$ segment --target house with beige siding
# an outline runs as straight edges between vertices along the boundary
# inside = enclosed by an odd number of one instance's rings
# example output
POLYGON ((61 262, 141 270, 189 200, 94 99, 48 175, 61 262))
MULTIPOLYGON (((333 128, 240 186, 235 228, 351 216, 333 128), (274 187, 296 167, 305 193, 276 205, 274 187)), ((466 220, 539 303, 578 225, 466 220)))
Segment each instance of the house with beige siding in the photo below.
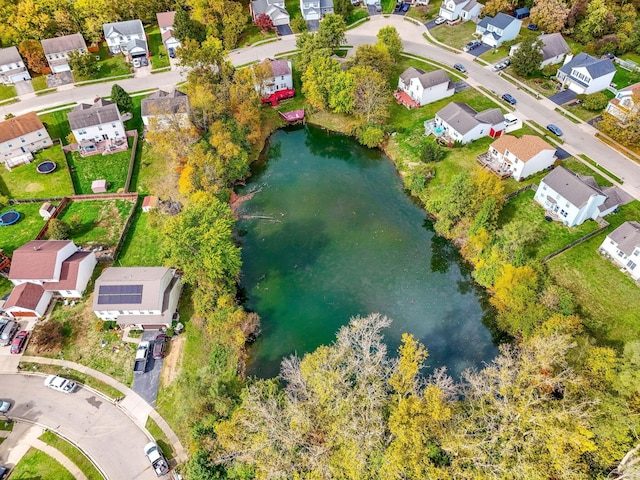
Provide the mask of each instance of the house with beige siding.
POLYGON ((17 82, 32 79, 18 50, 15 46, 0 49, 0 82, 7 84, 13 84, 17 82))
POLYGON ((48 147, 53 144, 52 140, 43 124, 35 112, 31 112, 0 122, 0 161, 4 163, 8 168, 23 163, 27 163, 33 159, 33 153, 48 147))
POLYGON ((87 52, 87 47, 84 39, 80 33, 58 37, 42 40, 42 47, 52 73, 58 73, 72 70, 68 63, 70 53, 75 51, 82 54, 87 52))

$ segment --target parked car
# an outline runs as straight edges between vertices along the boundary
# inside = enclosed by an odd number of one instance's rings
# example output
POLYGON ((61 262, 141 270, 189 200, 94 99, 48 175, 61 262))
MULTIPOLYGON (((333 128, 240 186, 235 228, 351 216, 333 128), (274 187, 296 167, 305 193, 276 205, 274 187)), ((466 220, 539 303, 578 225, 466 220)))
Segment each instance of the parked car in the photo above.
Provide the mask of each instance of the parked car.
POLYGON ((562 136, 563 134, 562 130, 557 126, 553 124, 549 124, 545 127, 554 134, 558 136, 562 136))
POLYGON ((408 3, 404 3, 401 8, 401 10, 404 14, 405 13, 409 10, 410 6, 410 4, 408 3))
POLYGON ((167 49, 168 54, 170 58, 175 58, 176 56, 176 52, 174 48, 172 47, 171 47, 167 49))
POLYGON ((508 103, 512 105, 515 105, 517 102, 517 100, 511 95, 507 93, 504 93, 501 98, 508 103))
POLYGON ((0 346, 6 346, 10 344, 19 327, 18 323, 14 321, 9 321, 4 327, 0 336, 0 346))
POLYGON ((154 359, 159 359, 164 357, 166 350, 166 346, 168 339, 167 335, 161 333, 156 336, 155 342, 154 340, 153 350, 152 354, 154 359))
POLYGON ((133 61, 133 67, 135 68, 139 68, 141 65, 140 59, 138 58, 134 58, 133 61))
POLYGON ((48 375, 44 381, 45 386, 61 392, 69 394, 75 391, 77 384, 73 381, 60 376, 52 375, 48 375))
POLYGON ((395 8, 394 7, 394 12, 399 12, 402 8, 404 4, 403 2, 397 2, 395 8))
POLYGON ((446 19, 443 17, 440 16, 436 18, 434 22, 436 26, 437 25, 440 25, 446 22, 446 19))
POLYGON ((7 478, 9 472, 9 468, 4 466, 0 466, 0 480, 3 480, 7 478))
POLYGON ((453 68, 463 73, 466 73, 467 71, 465 67, 461 64, 459 63, 457 63, 453 65, 453 68))
POLYGON ((28 331, 20 331, 15 337, 11 345, 10 352, 12 354, 20 354, 26 342, 28 335, 28 331))
POLYGON ((9 410, 11 407, 11 403, 7 400, 0 400, 0 414, 6 414, 9 410))
POLYGON ((505 60, 503 61, 498 63, 493 66, 492 69, 494 71, 498 71, 502 70, 506 68, 510 65, 510 60, 505 60))
POLYGON ((153 469, 157 476, 163 476, 169 472, 169 467, 168 463, 165 458, 158 446, 155 442, 150 442, 145 445, 144 450, 145 455, 150 463, 153 469))
POLYGON ((528 29, 532 31, 537 31, 538 29, 538 28, 537 24, 531 23, 530 22, 527 26, 527 30, 528 29))
POLYGON ((150 345, 150 341, 143 341, 145 340, 139 342, 136 352, 133 370, 135 374, 141 374, 145 373, 148 359, 148 354, 150 345))
POLYGON ((473 50, 481 45, 481 42, 477 40, 473 40, 469 42, 463 47, 463 50, 466 52, 473 50))
POLYGON ((381 4, 380 3, 376 3, 378 4, 375 4, 375 11, 377 12, 381 12, 382 10, 381 4))

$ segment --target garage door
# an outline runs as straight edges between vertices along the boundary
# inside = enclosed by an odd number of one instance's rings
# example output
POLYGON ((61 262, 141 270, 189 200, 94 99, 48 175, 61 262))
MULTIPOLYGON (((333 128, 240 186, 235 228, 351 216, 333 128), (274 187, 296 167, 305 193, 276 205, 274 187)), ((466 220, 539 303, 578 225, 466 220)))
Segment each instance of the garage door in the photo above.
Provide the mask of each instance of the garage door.
POLYGON ((8 311, 9 314, 14 317, 36 317, 37 315, 33 312, 13 311, 8 311))
POLYGON ((57 65, 53 67, 52 68, 52 73, 59 73, 71 70, 68 64, 64 64, 60 65, 57 65))
POLYGON ((16 83, 17 82, 26 80, 30 80, 30 77, 27 71, 22 73, 10 76, 9 78, 12 83, 16 83))

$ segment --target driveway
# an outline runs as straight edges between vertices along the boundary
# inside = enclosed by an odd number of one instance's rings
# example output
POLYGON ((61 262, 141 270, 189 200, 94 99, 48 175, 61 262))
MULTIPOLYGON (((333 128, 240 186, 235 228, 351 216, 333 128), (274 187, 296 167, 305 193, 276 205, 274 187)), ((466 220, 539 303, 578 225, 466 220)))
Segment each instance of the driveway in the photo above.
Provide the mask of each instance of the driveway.
POLYGON ((285 25, 281 25, 275 27, 277 31, 279 36, 293 35, 293 33, 291 28, 289 24, 285 25))
POLYGON ((564 160, 570 157, 571 155, 570 153, 563 149, 559 147, 557 147, 556 150, 556 155, 559 161, 560 160, 564 160))
MULTIPOLYGON (((91 390, 83 388, 69 395, 44 387, 43 376, 10 374, 2 374, 0 378, 4 397, 15 403, 8 413, 8 417, 34 422, 52 430, 57 431, 77 445, 97 463, 110 479, 120 479, 151 480, 157 478, 143 453, 143 447, 149 440, 145 432, 117 407, 91 390)), ((0 444, 0 457, 5 458, 4 445, 0 444)))
POLYGON ((319 30, 319 21, 317 20, 309 20, 305 23, 307 23, 307 27, 309 32, 314 32, 319 30))
POLYGON ((376 6, 374 5, 367 5, 367 9, 370 16, 378 15, 382 15, 382 14, 381 10, 380 12, 376 11, 376 6))
POLYGON ((152 67, 150 61, 148 61, 148 65, 147 66, 143 66, 136 68, 134 68, 134 76, 135 78, 146 77, 152 75, 151 72, 152 67))
POLYGON ((26 81, 22 81, 14 83, 16 90, 18 96, 25 94, 32 93, 34 90, 31 80, 24 80, 26 81))
POLYGON ((552 96, 548 98, 553 102, 558 105, 562 105, 569 102, 569 101, 574 100, 577 96, 576 92, 567 89, 552 96))
MULTIPOLYGON (((148 403, 155 408, 156 401, 163 361, 162 359, 152 359, 152 351, 150 351, 147 366, 144 374, 135 374, 131 389, 139 395, 148 403)), ((150 347, 152 350, 154 341, 159 331, 157 330, 144 330, 141 340, 146 340, 150 342, 150 347)))
POLYGON ((461 81, 454 82, 454 92, 457 93, 461 92, 469 88, 471 88, 469 84, 464 81, 460 80, 461 81))
POLYGON ((466 52, 475 57, 477 57, 493 48, 489 45, 482 43, 482 44, 474 49, 468 52, 466 52))
POLYGON ((429 30, 430 30, 440 25, 436 25, 435 21, 437 17, 433 19, 425 24, 425 27, 429 30))

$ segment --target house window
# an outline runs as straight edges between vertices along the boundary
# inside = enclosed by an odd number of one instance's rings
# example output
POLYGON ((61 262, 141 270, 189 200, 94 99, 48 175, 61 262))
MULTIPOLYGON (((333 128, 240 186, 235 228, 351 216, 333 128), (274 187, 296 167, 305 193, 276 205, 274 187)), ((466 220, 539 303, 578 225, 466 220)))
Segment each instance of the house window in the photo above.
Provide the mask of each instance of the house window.
POLYGON ((12 147, 12 144, 8 144, 8 147, 12 147))
POLYGON ((547 190, 546 184, 545 186, 543 186, 542 190, 547 190))
POLYGON ((627 268, 631 270, 635 269, 636 265, 633 261, 629 261, 627 264, 627 268))
POLYGON ((42 135, 42 133, 40 132, 38 132, 38 136, 41 137, 42 135))
POLYGON ((98 126, 98 130, 100 131, 104 130, 102 128, 102 126, 98 126))
POLYGON ((634 256, 638 256, 639 255, 639 251, 637 250, 636 249, 633 253, 634 256))
POLYGON ((618 255, 619 257, 623 257, 624 255, 624 253, 622 251, 618 250, 618 255))
POLYGON ((83 135, 87 133, 85 129, 81 129, 77 131, 79 132, 78 133, 81 135, 83 135))
POLYGON ((24 143, 25 141, 25 139, 23 138, 21 138, 21 142, 24 143))

